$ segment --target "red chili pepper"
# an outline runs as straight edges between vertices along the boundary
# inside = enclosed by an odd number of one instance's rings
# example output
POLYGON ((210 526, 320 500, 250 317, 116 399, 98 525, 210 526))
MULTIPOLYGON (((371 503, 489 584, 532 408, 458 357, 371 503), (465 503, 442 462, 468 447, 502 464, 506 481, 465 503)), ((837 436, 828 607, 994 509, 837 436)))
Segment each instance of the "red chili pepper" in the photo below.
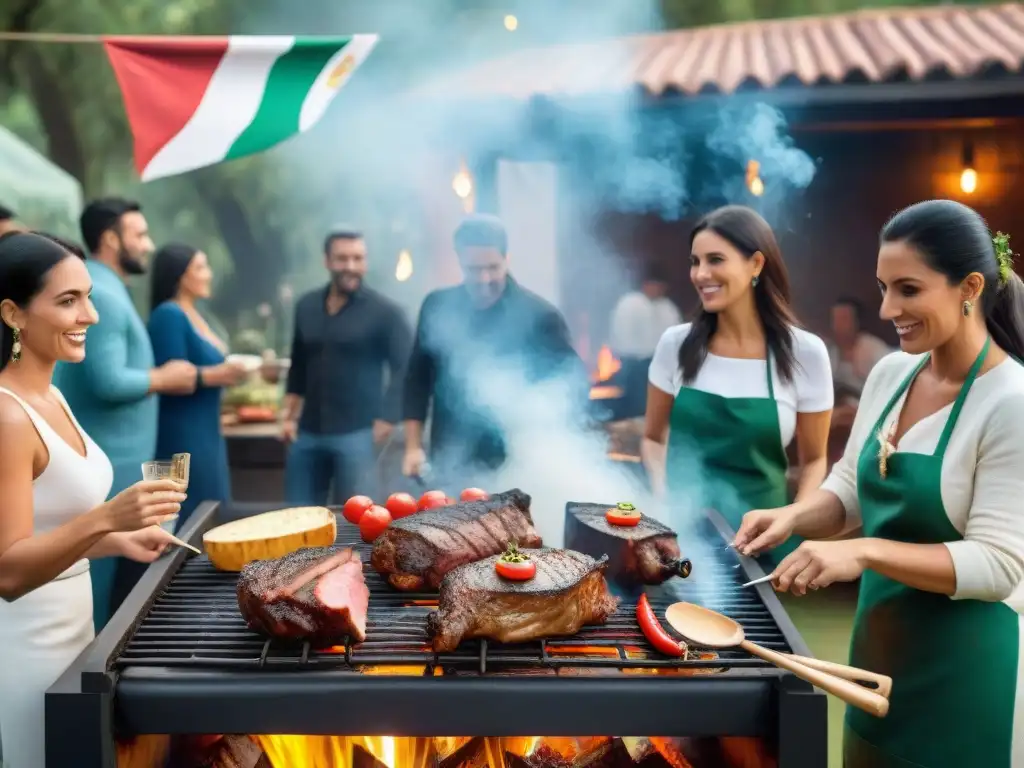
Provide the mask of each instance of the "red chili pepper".
POLYGON ((638 623, 646 638, 659 652, 672 657, 684 657, 687 650, 686 644, 676 640, 665 631, 649 603, 646 594, 642 594, 637 604, 636 613, 638 623))

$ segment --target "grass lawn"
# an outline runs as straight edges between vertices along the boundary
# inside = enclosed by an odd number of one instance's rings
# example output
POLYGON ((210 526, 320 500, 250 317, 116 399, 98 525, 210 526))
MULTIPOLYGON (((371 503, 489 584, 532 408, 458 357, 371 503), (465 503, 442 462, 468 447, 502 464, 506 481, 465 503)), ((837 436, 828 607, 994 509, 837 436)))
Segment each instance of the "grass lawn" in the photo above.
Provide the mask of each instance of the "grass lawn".
MULTIPOLYGON (((804 597, 794 597, 787 594, 780 596, 787 612, 815 657, 844 664, 848 663, 849 644, 857 596, 857 585, 835 585, 827 589, 811 593, 804 597)), ((829 768, 842 768, 841 746, 844 714, 846 705, 834 697, 828 695, 829 719, 829 768)))

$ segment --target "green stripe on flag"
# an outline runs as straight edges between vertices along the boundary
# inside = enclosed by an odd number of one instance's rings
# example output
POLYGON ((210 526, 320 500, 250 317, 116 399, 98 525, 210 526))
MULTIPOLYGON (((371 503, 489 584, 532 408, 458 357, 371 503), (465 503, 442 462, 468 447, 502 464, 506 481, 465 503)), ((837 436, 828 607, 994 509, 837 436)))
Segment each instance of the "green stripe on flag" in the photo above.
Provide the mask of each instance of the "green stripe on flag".
POLYGON ((225 158, 233 159, 265 150, 299 132, 299 118, 302 106, 312 86, 330 59, 350 42, 350 38, 326 40, 297 39, 292 48, 277 59, 270 71, 261 103, 252 121, 233 143, 225 158))

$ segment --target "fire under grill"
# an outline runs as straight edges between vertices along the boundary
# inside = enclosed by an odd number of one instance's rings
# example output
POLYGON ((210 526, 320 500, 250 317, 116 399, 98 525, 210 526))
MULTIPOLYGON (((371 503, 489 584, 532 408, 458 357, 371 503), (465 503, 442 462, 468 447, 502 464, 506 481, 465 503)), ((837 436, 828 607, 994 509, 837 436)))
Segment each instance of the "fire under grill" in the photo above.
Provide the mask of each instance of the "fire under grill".
MULTIPOLYGON (((620 608, 604 626, 587 627, 575 636, 510 646, 471 639, 450 653, 437 654, 430 648, 425 619, 436 604, 436 593, 397 593, 369 566, 369 546, 360 542, 356 529, 339 517, 338 547, 352 546, 362 552, 370 599, 366 642, 324 649, 266 640, 246 627, 237 609, 235 574, 217 572, 207 559, 177 549, 152 566, 103 632, 47 694, 47 765, 110 768, 118 765, 116 741, 142 734, 299 734, 369 738, 418 737, 459 734, 465 737, 603 737, 613 733, 686 737, 753 737, 766 741, 783 768, 825 765, 825 696, 803 682, 739 651, 692 649, 684 661, 662 657, 648 643, 635 620, 636 593, 622 593, 620 608)), ((703 533, 712 554, 695 562, 693 576, 645 590, 658 615, 679 599, 701 604, 739 620, 750 640, 776 651, 810 654, 769 587, 741 589, 742 582, 761 574, 756 565, 724 550, 726 524, 712 512, 703 533)), ((180 536, 198 546, 204 532, 219 521, 217 504, 203 504, 180 536)), ((274 505, 238 505, 231 516, 267 511, 274 505)))

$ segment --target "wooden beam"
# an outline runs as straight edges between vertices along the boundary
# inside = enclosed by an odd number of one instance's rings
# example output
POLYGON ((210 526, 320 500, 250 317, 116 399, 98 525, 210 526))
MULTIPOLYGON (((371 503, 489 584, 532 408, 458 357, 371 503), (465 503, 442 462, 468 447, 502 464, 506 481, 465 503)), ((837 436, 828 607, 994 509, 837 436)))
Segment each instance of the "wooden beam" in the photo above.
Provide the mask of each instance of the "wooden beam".
POLYGON ((980 130, 1024 125, 1024 118, 995 118, 903 119, 855 121, 849 120, 798 123, 790 125, 790 133, 833 133, 916 131, 980 130))

